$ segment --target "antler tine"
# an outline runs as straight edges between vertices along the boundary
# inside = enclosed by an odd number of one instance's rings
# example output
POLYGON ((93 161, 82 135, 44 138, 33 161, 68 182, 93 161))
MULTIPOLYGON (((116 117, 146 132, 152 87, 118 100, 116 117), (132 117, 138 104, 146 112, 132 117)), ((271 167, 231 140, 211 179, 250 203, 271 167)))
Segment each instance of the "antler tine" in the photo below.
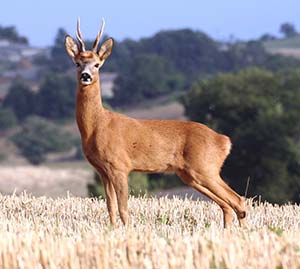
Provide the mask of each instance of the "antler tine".
POLYGON ((98 46, 98 45, 104 30, 105 25, 105 21, 103 17, 102 19, 102 23, 101 28, 97 35, 96 39, 93 45, 93 52, 95 52, 96 54, 98 46))
POLYGON ((78 17, 77 24, 77 29, 76 36, 80 44, 80 48, 83 53, 85 51, 85 47, 82 36, 80 29, 80 17, 78 17))

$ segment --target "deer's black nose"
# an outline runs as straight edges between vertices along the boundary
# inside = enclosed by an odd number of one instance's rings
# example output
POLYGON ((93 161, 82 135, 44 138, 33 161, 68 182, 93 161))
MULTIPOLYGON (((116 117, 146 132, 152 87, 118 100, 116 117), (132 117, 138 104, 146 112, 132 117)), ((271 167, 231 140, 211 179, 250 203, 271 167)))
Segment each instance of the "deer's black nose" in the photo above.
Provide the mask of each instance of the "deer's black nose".
POLYGON ((91 80, 91 76, 87 73, 82 73, 80 78, 81 80, 86 82, 91 80))

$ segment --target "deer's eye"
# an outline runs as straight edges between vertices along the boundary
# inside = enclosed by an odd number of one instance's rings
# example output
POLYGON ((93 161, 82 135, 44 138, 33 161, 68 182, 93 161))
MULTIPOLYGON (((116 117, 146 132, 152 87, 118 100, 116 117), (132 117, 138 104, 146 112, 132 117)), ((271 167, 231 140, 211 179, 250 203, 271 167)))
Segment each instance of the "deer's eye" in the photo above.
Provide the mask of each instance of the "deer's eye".
POLYGON ((96 65, 95 63, 95 67, 98 68, 100 68, 98 67, 100 66, 98 62, 96 65))

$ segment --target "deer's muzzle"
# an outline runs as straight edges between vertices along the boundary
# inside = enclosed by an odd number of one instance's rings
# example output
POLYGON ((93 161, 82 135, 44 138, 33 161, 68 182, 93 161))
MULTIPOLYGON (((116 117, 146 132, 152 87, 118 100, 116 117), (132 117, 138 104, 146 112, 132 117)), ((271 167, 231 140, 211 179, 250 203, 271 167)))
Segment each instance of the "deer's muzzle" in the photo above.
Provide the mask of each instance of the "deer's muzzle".
POLYGON ((81 74, 80 78, 81 82, 86 83, 87 83, 87 84, 92 82, 92 78, 90 74, 85 72, 81 74))

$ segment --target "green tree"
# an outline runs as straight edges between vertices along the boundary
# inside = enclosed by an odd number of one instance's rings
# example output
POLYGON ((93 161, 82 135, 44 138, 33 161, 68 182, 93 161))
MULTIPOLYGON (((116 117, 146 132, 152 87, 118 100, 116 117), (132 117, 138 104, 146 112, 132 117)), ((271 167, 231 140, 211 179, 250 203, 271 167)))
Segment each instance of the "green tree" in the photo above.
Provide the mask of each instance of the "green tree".
MULTIPOLYGON (((131 61, 132 55, 134 55, 134 52, 137 53, 135 44, 136 45, 140 42, 129 40, 130 39, 126 39, 123 41, 119 42, 116 40, 114 40, 113 55, 105 62, 104 66, 105 72, 115 72, 120 73, 126 70, 131 61), (131 46, 132 42, 134 47, 131 46)), ((85 42, 87 47, 92 47, 93 43, 94 42, 85 42)), ((101 40, 105 40, 110 36, 104 36, 101 40)))
POLYGON ((300 123, 299 119, 300 109, 300 71, 296 70, 279 73, 273 73, 260 69, 249 69, 235 74, 220 75, 210 80, 204 81, 194 85, 191 91, 183 100, 187 116, 192 120, 206 123, 220 132, 229 135, 233 143, 233 149, 223 169, 223 173, 228 182, 240 193, 244 194, 247 178, 250 177, 250 187, 249 192, 250 196, 259 195, 272 202, 283 202, 299 199, 300 187, 299 181, 300 173, 300 152, 299 143, 300 123))
POLYGON ((168 31, 162 31, 150 38, 140 40, 141 48, 147 53, 153 53, 165 58, 169 62, 180 72, 184 74, 189 79, 193 79, 198 78, 199 74, 214 73, 218 71, 220 62, 223 55, 219 48, 219 44, 203 32, 195 31, 188 29, 182 29, 184 30, 168 31))
POLYGON ((300 67, 300 63, 299 59, 292 57, 288 57, 281 55, 268 55, 265 62, 260 66, 271 71, 276 71, 288 70, 294 68, 298 68, 300 67))
POLYGON ((55 74, 48 74, 48 75, 42 84, 36 98, 37 102, 36 107, 36 111, 38 115, 51 119, 60 119, 74 117, 75 112, 76 88, 76 84, 75 80, 69 77, 55 74))
POLYGON ((280 25, 280 33, 281 33, 287 38, 296 36, 298 34, 296 30, 294 25, 290 23, 284 23, 280 25))
POLYGON ((56 152, 61 152, 70 149, 72 145, 72 140, 70 134, 64 132, 55 125, 54 124, 36 116, 32 116, 27 118, 22 125, 21 130, 12 137, 12 141, 16 144, 20 151, 23 156, 31 163, 36 165, 41 163, 45 161, 47 153, 56 152))
POLYGON ((9 89, 8 93, 5 98, 3 102, 3 107, 6 108, 10 108, 14 113, 19 120, 22 120, 26 118, 26 117, 35 113, 35 94, 30 89, 21 79, 17 79, 13 83, 9 89))
POLYGON ((55 71, 56 72, 64 72, 69 68, 73 66, 73 64, 66 52, 64 43, 65 37, 67 33, 63 28, 59 28, 56 35, 55 40, 54 46, 51 49, 51 55, 50 66, 51 70, 55 71))
MULTIPOLYGON (((254 67, 252 66, 267 68, 267 69, 276 70, 287 67, 290 67, 290 62, 294 62, 294 60, 287 57, 283 57, 278 55, 272 55, 268 54, 262 42, 256 41, 249 41, 247 42, 237 42, 233 44, 228 44, 228 48, 223 53, 224 57, 219 59, 220 63, 219 66, 220 66, 219 70, 224 72, 228 72, 237 71, 249 67, 254 67), (277 65, 273 62, 277 60, 277 59, 281 59, 280 65, 277 65)), ((300 61, 296 61, 299 67, 300 65, 300 61)), ((276 63, 279 64, 278 60, 276 63)))
POLYGON ((277 39, 276 36, 272 35, 273 34, 265 33, 267 34, 263 34, 259 39, 260 41, 265 42, 275 40, 277 39))
POLYGON ((6 39, 12 42, 17 43, 24 44, 28 44, 28 40, 26 37, 22 36, 21 37, 14 26, 10 26, 6 27, 0 26, 0 39, 6 39))
POLYGON ((0 109, 0 131, 4 131, 13 127, 16 126, 17 122, 17 119, 14 113, 11 109, 2 109, 4 108, 0 109))
POLYGON ((126 71, 119 75, 115 82, 114 95, 114 102, 119 105, 138 103, 148 98, 152 98, 178 90, 182 84, 182 77, 174 71, 173 67, 169 65, 165 59, 159 56, 147 54, 148 55, 139 55, 133 58, 126 71))
MULTIPOLYGON (((128 39, 121 42, 117 42, 113 50, 113 54, 107 62, 104 69, 118 73, 118 77, 115 82, 114 96, 112 104, 117 105, 124 105, 137 103, 147 98, 154 98, 160 95, 170 93, 173 89, 184 91, 189 88, 197 80, 207 78, 221 72, 230 72, 253 66, 264 68, 274 71, 292 67, 300 67, 300 60, 295 58, 278 55, 270 55, 266 50, 261 40, 257 41, 226 43, 217 42, 204 33, 187 29, 173 31, 161 31, 152 37, 143 39, 136 41, 128 39)), ((267 40, 272 37, 264 36, 267 40)))

